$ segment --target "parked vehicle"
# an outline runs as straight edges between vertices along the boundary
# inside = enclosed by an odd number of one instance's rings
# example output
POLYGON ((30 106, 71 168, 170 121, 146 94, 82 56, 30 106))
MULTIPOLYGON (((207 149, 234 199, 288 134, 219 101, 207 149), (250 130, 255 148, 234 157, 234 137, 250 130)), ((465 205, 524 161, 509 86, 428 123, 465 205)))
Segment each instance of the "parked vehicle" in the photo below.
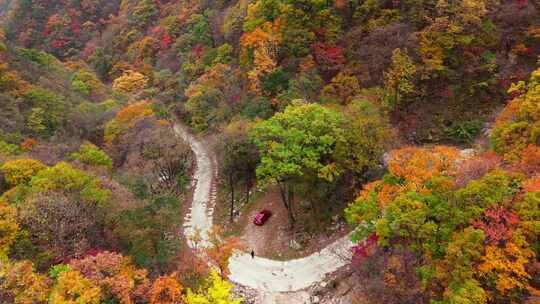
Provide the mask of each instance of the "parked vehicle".
POLYGON ((264 210, 261 211, 257 213, 253 222, 255 225, 260 226, 264 225, 265 222, 272 216, 272 212, 269 210, 264 209, 264 210))

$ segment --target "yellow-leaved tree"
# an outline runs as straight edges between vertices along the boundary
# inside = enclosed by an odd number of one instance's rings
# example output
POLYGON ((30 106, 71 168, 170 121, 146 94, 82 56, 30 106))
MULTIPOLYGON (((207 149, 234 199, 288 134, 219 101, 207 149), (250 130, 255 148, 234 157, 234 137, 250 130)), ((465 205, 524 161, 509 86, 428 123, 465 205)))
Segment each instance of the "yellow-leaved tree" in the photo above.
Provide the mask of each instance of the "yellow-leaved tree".
POLYGON ((120 93, 124 93, 131 94, 139 92, 147 86, 149 81, 148 77, 147 77, 140 73, 132 70, 126 70, 120 77, 116 78, 113 82, 113 90, 120 93))

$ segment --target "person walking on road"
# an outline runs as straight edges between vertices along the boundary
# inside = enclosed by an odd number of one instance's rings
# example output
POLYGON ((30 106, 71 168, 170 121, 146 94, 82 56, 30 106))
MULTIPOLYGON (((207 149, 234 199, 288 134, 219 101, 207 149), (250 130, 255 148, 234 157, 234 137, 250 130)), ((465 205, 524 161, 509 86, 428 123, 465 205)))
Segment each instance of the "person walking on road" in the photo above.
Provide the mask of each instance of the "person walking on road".
POLYGON ((251 256, 253 260, 254 259, 255 253, 253 249, 251 252, 251 256))

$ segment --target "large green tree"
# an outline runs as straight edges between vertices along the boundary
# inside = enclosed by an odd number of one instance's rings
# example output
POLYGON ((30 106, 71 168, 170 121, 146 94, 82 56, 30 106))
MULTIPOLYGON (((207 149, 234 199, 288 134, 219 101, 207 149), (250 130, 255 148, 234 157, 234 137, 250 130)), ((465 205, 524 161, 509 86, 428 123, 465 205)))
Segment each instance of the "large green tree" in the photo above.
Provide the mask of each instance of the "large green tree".
POLYGON ((256 125, 251 133, 252 138, 260 153, 260 163, 256 171, 259 182, 263 184, 276 183, 279 187, 283 203, 288 211, 291 224, 292 226, 296 220, 294 203, 295 185, 307 182, 333 182, 343 171, 335 157, 337 144, 344 141, 344 131, 341 126, 343 121, 342 115, 338 112, 313 103, 303 103, 299 101, 293 101, 283 112, 277 113, 271 118, 256 125))

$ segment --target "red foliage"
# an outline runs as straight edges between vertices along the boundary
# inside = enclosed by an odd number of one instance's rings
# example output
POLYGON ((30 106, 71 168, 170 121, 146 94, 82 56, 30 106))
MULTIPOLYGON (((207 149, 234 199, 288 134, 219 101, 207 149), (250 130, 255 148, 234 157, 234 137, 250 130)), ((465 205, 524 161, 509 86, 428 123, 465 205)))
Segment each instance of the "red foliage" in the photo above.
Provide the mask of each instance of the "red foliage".
POLYGON ((71 22, 70 23, 70 28, 73 33, 78 35, 79 33, 80 35, 80 28, 79 24, 77 20, 77 11, 70 9, 69 11, 68 9, 68 14, 70 17, 71 22))
POLYGON ((166 46, 164 47, 168 47, 173 41, 172 38, 169 34, 165 33, 162 38, 162 43, 166 46))
POLYGON ((58 49, 58 48, 62 48, 63 47, 68 43, 67 41, 55 39, 50 42, 51 46, 58 49))
POLYGON ((540 172, 540 148, 534 145, 529 145, 524 151, 522 155, 521 159, 518 165, 518 169, 522 172, 528 176, 531 176, 539 172, 540 172))
POLYGON ((376 246, 377 242, 379 238, 377 234, 373 234, 366 239, 360 242, 352 248, 353 253, 352 262, 353 265, 358 265, 363 259, 367 257, 372 253, 376 246))
POLYGON ((487 238, 488 243, 498 245, 502 242, 511 239, 515 226, 520 222, 518 215, 511 211, 500 206, 485 210, 482 218, 472 222, 473 226, 482 230, 483 230, 487 238))
POLYGON ((193 46, 192 52, 192 56, 195 58, 200 58, 202 55, 204 50, 203 46, 199 44, 194 47, 193 46))
POLYGON ((345 65, 347 61, 344 55, 343 48, 339 46, 330 45, 322 42, 317 42, 312 45, 315 60, 317 63, 320 71, 327 77, 332 77, 345 65))
POLYGON ((529 2, 528 0, 515 0, 515 2, 518 6, 522 8, 528 6, 529 2))
POLYGON ((452 88, 451 87, 447 87, 441 92, 441 96, 446 99, 448 99, 453 98, 454 94, 454 92, 452 88))
POLYGON ((25 151, 29 151, 34 147, 36 146, 38 142, 35 139, 31 138, 26 138, 21 144, 21 149, 25 151))
POLYGON ((91 56, 95 50, 95 44, 92 42, 88 42, 85 46, 82 52, 82 56, 83 58, 87 58, 91 56))

